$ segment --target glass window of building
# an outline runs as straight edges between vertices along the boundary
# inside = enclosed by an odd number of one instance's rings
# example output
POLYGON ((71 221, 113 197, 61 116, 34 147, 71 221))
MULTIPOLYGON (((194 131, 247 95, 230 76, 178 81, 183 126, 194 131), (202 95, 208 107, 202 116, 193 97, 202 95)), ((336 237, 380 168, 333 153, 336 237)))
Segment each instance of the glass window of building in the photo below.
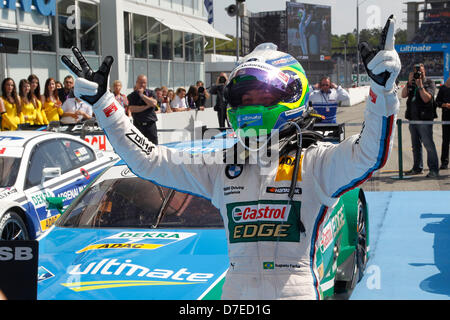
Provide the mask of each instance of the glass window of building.
POLYGON ((133 14, 133 19, 134 42, 134 56, 137 58, 147 58, 147 27, 146 25, 147 19, 145 16, 133 14))
POLYGON ((191 33, 185 33, 185 60, 188 61, 194 61, 194 35, 191 33))
POLYGON ((173 32, 173 36, 174 40, 173 39, 174 47, 174 58, 183 58, 183 32, 174 30, 173 32))
POLYGON ((131 54, 131 27, 130 23, 131 15, 129 12, 124 12, 124 40, 125 54, 131 54))
POLYGON ((161 44, 160 46, 161 38, 161 24, 155 19, 149 16, 148 21, 148 38, 149 48, 148 57, 151 59, 160 59, 161 57, 161 44))
POLYGON ((166 29, 161 32, 162 53, 162 59, 165 60, 169 60, 173 59, 172 48, 172 30, 168 29, 166 29))
POLYGON ((70 49, 71 47, 76 45, 76 30, 78 22, 76 18, 76 11, 77 11, 74 0, 62 0, 58 2, 57 6, 59 18, 58 24, 59 30, 59 48, 66 48, 70 49))
POLYGON ((82 51, 91 54, 99 54, 99 49, 100 44, 99 35, 99 20, 98 5, 81 2, 77 2, 80 9, 80 23, 79 36, 81 48, 82 51))
POLYGON ((52 34, 48 36, 44 35, 40 35, 38 34, 32 35, 32 44, 33 50, 37 51, 54 52, 56 51, 56 45, 55 22, 56 20, 54 16, 51 21, 52 27, 52 34))
POLYGON ((195 61, 199 62, 204 60, 204 49, 203 36, 199 35, 194 35, 194 61, 195 61))

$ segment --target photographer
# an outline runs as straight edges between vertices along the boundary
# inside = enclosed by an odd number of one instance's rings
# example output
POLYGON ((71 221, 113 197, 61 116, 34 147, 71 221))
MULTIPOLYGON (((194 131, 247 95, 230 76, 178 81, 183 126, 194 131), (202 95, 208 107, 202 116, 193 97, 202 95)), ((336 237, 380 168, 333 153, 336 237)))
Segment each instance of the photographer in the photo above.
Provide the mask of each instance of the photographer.
POLYGON ((199 81, 196 82, 196 86, 198 89, 198 97, 195 103, 198 110, 203 111, 205 108, 206 100, 209 99, 210 96, 207 90, 205 89, 204 84, 203 82, 199 80, 199 81))
POLYGON ((227 83, 228 79, 226 73, 222 72, 219 76, 216 81, 216 84, 212 86, 210 90, 210 94, 214 94, 217 95, 216 99, 216 103, 213 110, 217 111, 219 125, 220 129, 225 127, 226 113, 226 108, 228 103, 225 99, 224 94, 225 84, 227 83))
MULTIPOLYGON (((442 121, 450 121, 450 78, 448 78, 444 84, 440 88, 437 96, 436 101, 438 107, 442 108, 442 121)), ((445 125, 445 123, 442 127, 442 140, 441 165, 440 169, 444 170, 448 169, 449 159, 450 132, 450 125, 445 125)))
MULTIPOLYGON (((412 121, 433 121, 437 116, 434 106, 435 83, 430 79, 426 78, 426 73, 423 63, 414 65, 414 70, 409 75, 409 81, 402 91, 402 98, 407 98, 405 118, 412 121)), ((407 175, 414 175, 421 174, 423 170, 422 143, 427 151, 427 163, 429 168, 429 172, 426 178, 435 178, 439 176, 438 156, 433 138, 433 124, 409 124, 413 151, 413 158, 414 164, 411 170, 406 172, 407 175)))

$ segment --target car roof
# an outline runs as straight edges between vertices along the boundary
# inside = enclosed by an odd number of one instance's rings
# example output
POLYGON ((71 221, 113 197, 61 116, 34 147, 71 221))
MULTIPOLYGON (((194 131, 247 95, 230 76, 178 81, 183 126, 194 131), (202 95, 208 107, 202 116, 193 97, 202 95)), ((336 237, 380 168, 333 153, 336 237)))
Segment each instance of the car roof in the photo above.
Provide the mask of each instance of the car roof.
POLYGON ((29 131, 23 130, 25 131, 4 131, 0 132, 0 147, 13 147, 22 148, 30 141, 36 138, 41 137, 48 136, 52 136, 55 138, 65 138, 79 140, 83 142, 83 140, 76 136, 70 134, 48 131, 29 131))
POLYGON ((29 141, 37 137, 44 136, 42 135, 52 134, 51 132, 35 131, 2 131, 0 134, 0 146, 5 147, 22 147, 29 141))

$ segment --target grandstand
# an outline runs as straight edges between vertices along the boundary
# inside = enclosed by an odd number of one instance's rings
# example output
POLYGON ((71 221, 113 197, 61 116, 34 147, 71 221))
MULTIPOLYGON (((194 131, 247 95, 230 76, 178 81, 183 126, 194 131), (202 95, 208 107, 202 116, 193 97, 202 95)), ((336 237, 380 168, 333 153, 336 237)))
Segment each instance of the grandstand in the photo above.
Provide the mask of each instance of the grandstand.
POLYGON ((450 0, 426 0, 422 2, 407 2, 407 21, 407 39, 409 43, 450 43, 450 0))

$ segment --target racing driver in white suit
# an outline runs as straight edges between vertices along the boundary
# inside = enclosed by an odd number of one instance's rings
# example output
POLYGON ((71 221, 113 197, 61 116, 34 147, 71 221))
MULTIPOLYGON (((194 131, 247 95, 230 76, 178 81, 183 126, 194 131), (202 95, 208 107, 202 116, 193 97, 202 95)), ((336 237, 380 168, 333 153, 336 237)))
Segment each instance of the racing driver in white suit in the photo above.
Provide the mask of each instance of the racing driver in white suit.
MULTIPOLYGON (((394 17, 391 16, 385 26, 379 49, 371 49, 366 42, 360 45, 360 52, 369 75, 373 78, 365 114, 365 126, 360 134, 348 138, 339 144, 316 142, 307 147, 288 150, 268 171, 260 161, 237 163, 228 160, 211 163, 180 162, 180 151, 161 146, 156 146, 146 139, 127 118, 123 110, 108 90, 108 78, 113 59, 108 55, 97 72, 92 71, 77 47, 72 50, 80 65, 81 69, 63 55, 62 61, 76 77, 75 95, 93 106, 97 119, 115 150, 136 175, 161 185, 201 196, 210 200, 220 210, 226 230, 230 264, 223 289, 222 299, 322 299, 318 272, 314 260, 322 224, 341 195, 362 183, 385 164, 392 146, 395 121, 399 106, 395 82, 402 65, 394 48, 394 17)), ((285 130, 294 122, 307 117, 308 83, 303 68, 292 56, 276 50, 272 44, 264 44, 245 57, 231 74, 227 85, 228 115, 233 128, 242 143, 247 144, 250 156, 255 152, 248 145, 249 138, 260 139, 265 133, 285 130)), ((279 144, 272 143, 271 148, 279 148, 279 144)), ((294 136, 298 140, 301 135, 298 131, 294 136)))

